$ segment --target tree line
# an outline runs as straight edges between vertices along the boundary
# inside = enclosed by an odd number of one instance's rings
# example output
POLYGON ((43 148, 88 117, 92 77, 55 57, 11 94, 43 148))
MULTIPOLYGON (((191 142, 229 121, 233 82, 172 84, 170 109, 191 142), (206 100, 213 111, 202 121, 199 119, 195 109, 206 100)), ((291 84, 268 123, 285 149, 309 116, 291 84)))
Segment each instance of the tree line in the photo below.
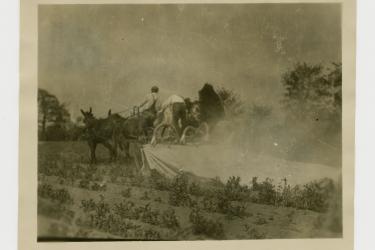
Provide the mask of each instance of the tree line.
POLYGON ((40 141, 54 141, 77 140, 80 138, 81 134, 83 128, 78 125, 78 122, 74 122, 71 120, 71 116, 67 109, 67 105, 60 102, 56 96, 43 89, 38 88, 38 137, 40 141))

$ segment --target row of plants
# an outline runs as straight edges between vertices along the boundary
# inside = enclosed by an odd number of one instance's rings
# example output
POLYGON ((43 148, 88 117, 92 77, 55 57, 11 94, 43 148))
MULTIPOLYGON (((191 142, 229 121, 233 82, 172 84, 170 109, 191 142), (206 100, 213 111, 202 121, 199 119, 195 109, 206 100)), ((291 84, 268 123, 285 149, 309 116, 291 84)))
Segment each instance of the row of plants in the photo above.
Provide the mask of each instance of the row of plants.
POLYGON ((169 191, 169 203, 174 206, 188 206, 194 203, 192 197, 202 197, 202 207, 209 212, 217 212, 240 217, 246 216, 245 212, 246 208, 245 203, 248 202, 278 206, 291 207, 310 210, 318 212, 326 212, 333 200, 337 197, 338 192, 337 188, 332 180, 327 178, 310 182, 304 185, 298 185, 292 186, 288 184, 286 179, 277 185, 274 184, 272 179, 267 178, 260 183, 256 177, 253 178, 251 185, 242 185, 240 177, 230 177, 225 184, 218 179, 214 179, 209 183, 201 184, 189 181, 188 176, 183 173, 178 175, 171 181, 159 176, 154 180, 160 188, 161 183, 165 183, 163 189, 169 191))
POLYGON ((73 199, 68 191, 64 188, 56 188, 58 189, 53 188, 50 184, 43 183, 38 185, 38 197, 49 199, 54 202, 55 201, 56 201, 60 204, 73 204, 73 199))
POLYGON ((188 176, 185 174, 179 174, 171 181, 168 201, 170 205, 175 206, 181 206, 194 208, 197 207, 201 208, 207 212, 213 212, 225 214, 228 218, 241 217, 241 218, 247 215, 246 212, 246 207, 244 203, 240 204, 237 202, 233 202, 234 199, 225 191, 225 189, 215 187, 215 188, 203 190, 197 183, 193 182, 189 183, 188 176))
POLYGON ((118 215, 123 218, 137 220, 153 225, 164 227, 172 229, 178 229, 180 226, 174 209, 170 207, 162 212, 156 209, 153 209, 149 203, 143 206, 137 206, 131 201, 127 201, 114 204, 114 210, 113 208, 114 213, 118 215))
POLYGON ((257 193, 251 200, 251 201, 264 204, 287 207, 293 207, 299 209, 305 209, 320 212, 327 212, 330 206, 338 196, 338 190, 333 181, 333 180, 326 178, 319 180, 312 181, 303 185, 290 186, 285 178, 281 184, 274 185, 271 179, 267 179, 261 183, 258 183, 255 177, 251 189, 257 193))
POLYGON ((192 230, 194 234, 200 235, 204 235, 211 238, 218 239, 224 239, 225 235, 223 225, 220 221, 217 221, 204 217, 199 207, 195 206, 196 207, 193 207, 191 212, 189 216, 189 220, 192 224, 192 230))
POLYGON ((88 168, 87 165, 79 163, 75 163, 69 160, 63 159, 56 159, 55 157, 51 159, 48 156, 38 157, 38 173, 48 176, 55 176, 66 179, 72 179, 74 180, 84 178, 88 174, 97 170, 93 168, 88 168))
POLYGON ((76 220, 76 224, 81 227, 95 229, 115 235, 120 236, 127 239, 136 239, 153 240, 157 240, 161 238, 160 233, 155 230, 151 228, 145 228, 128 220, 124 219, 119 216, 112 213, 108 213, 103 215, 91 214, 86 217, 81 217, 76 220))
POLYGON ((170 208, 162 212, 156 209, 153 209, 149 203, 143 206, 137 206, 131 201, 126 201, 114 204, 112 209, 109 204, 103 201, 96 202, 92 199, 81 201, 81 207, 86 216, 85 220, 80 219, 79 224, 94 228, 127 238, 131 238, 134 237, 138 239, 159 239, 160 237, 159 232, 150 233, 154 231, 141 231, 143 230, 141 226, 130 222, 135 220, 155 226, 162 227, 175 230, 180 228, 179 222, 174 209, 170 208), (140 235, 140 231, 144 233, 144 235, 140 235))

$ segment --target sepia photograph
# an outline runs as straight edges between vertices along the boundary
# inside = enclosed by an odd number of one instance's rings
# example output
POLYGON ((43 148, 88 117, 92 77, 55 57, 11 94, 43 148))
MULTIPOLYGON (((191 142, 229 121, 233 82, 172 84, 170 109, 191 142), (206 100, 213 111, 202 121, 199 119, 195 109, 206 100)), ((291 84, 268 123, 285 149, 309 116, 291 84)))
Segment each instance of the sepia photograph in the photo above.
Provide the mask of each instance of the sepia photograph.
POLYGON ((38 6, 37 99, 38 132, 37 153, 37 241, 86 241, 117 240, 156 241, 235 240, 343 238, 342 181, 342 9, 341 3, 275 4, 81 4, 57 5, 43 4, 38 6))

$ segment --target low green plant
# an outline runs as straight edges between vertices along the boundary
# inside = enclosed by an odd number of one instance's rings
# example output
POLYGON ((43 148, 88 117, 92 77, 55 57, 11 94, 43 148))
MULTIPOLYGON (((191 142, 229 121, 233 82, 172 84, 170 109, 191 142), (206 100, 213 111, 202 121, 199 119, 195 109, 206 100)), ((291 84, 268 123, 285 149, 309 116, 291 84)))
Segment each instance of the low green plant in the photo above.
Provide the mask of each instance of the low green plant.
POLYGON ((258 193, 257 197, 253 199, 253 201, 258 203, 270 205, 275 205, 276 201, 277 193, 275 189, 275 185, 273 184, 273 180, 269 178, 266 178, 263 182, 259 183, 258 183, 256 177, 254 180, 253 178, 253 183, 252 190, 258 193))
POLYGON ((261 217, 257 217, 255 221, 254 220, 254 224, 259 225, 267 224, 267 220, 261 217))
POLYGON ((129 198, 131 197, 131 193, 132 189, 131 187, 128 188, 121 191, 121 196, 125 198, 129 198))
POLYGON ((208 219, 203 216, 199 208, 195 207, 196 208, 193 208, 189 216, 189 219, 192 224, 192 229, 194 234, 200 234, 216 239, 224 239, 225 235, 224 233, 223 224, 220 222, 208 219))
POLYGON ((79 186, 79 187, 85 189, 89 189, 90 181, 89 179, 82 179, 81 181, 80 179, 79 186))
POLYGON ((153 210, 150 205, 151 204, 146 204, 145 206, 141 206, 137 208, 136 209, 136 213, 138 213, 141 221, 149 224, 156 225, 160 224, 159 217, 160 212, 157 210, 153 210))
POLYGON ((189 194, 196 196, 204 196, 205 194, 205 190, 203 190, 201 186, 195 182, 192 182, 189 187, 189 191, 188 189, 189 194))
POLYGON ((154 199, 155 202, 162 203, 162 201, 161 197, 158 197, 154 199))
POLYGON ((143 196, 139 199, 144 200, 150 200, 150 199, 149 195, 147 191, 146 190, 143 194, 143 196))
POLYGON ((250 224, 245 224, 244 226, 244 230, 246 234, 246 238, 249 239, 264 239, 266 238, 266 234, 263 232, 259 232, 256 228, 249 225, 250 224))
POLYGON ((162 213, 161 218, 161 224, 165 227, 169 228, 176 229, 180 227, 178 220, 176 216, 175 211, 173 208, 169 208, 162 213))
POLYGON ((53 201, 56 201, 61 204, 73 204, 73 199, 69 192, 64 188, 57 189, 53 188, 50 184, 40 184, 42 185, 38 185, 38 196, 42 198, 47 198, 53 201))
POLYGON ((155 170, 151 170, 150 176, 149 178, 149 182, 151 186, 151 188, 162 191, 167 191, 171 190, 171 181, 167 178, 155 170))
POLYGON ((106 191, 107 187, 107 185, 105 184, 102 185, 95 182, 91 185, 91 188, 90 189, 94 191, 106 191))
POLYGON ((188 179, 186 175, 187 174, 181 173, 174 178, 172 182, 171 187, 169 194, 169 204, 175 206, 189 206, 191 201, 188 190, 188 179))

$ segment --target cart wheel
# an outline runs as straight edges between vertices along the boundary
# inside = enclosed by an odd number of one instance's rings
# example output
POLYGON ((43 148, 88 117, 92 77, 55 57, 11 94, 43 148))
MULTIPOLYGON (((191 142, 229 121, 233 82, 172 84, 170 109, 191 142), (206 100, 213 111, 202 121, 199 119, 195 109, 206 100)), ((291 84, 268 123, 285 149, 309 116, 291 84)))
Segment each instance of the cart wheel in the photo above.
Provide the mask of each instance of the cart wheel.
POLYGON ((205 141, 204 142, 208 141, 209 133, 209 131, 207 123, 203 122, 205 123, 201 123, 198 127, 188 126, 185 128, 181 137, 180 142, 183 144, 195 142, 205 141))
POLYGON ((188 143, 193 142, 196 137, 197 128, 196 128, 192 126, 187 126, 184 130, 181 137, 180 142, 181 144, 185 144, 188 143))
POLYGON ((158 126, 153 130, 153 135, 151 141, 151 145, 155 145, 158 143, 168 143, 170 144, 178 142, 178 135, 177 131, 175 127, 171 125, 167 125, 163 124, 158 126))

